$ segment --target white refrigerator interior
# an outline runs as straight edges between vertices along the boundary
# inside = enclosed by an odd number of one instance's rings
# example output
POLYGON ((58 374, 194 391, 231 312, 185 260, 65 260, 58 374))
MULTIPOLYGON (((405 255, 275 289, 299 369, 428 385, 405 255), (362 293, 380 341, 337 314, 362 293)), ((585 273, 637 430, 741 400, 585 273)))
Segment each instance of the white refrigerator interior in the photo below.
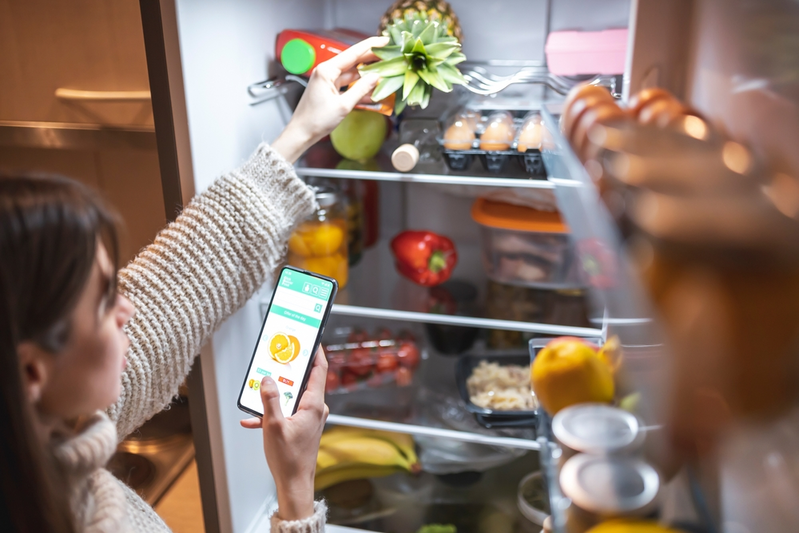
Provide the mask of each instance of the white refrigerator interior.
MULTIPOLYGON (((283 29, 350 28, 372 35, 390 1, 356 0, 174 0, 195 191, 202 192, 217 176, 241 164, 261 141, 273 141, 289 119, 292 110, 283 97, 255 104, 246 87, 279 73, 273 50, 276 36, 283 29)), ((225 532, 268 531, 268 515, 276 504, 274 484, 264 459, 260 432, 242 429, 238 421, 246 416, 236 408, 236 400, 261 324, 260 300, 272 290, 269 283, 249 303, 224 324, 201 354, 208 426, 220 529, 225 532)), ((477 1, 455 0, 451 2, 460 19, 465 37, 464 50, 470 60, 509 60, 543 63, 545 38, 550 29, 598 29, 627 26, 630 9, 629 0, 609 0, 590 2, 574 0, 519 0, 477 1)), ((424 216, 425 224, 477 243, 477 235, 458 235, 464 230, 455 222, 467 215, 471 200, 433 193, 425 186, 413 186, 406 193, 415 197, 441 201, 436 210, 410 207, 399 218, 424 216)), ((384 218, 406 205, 383 194, 384 218)), ((399 192, 399 184, 387 183, 384 190, 399 192)), ((162 2, 162 10, 172 8, 170 2, 162 2)))

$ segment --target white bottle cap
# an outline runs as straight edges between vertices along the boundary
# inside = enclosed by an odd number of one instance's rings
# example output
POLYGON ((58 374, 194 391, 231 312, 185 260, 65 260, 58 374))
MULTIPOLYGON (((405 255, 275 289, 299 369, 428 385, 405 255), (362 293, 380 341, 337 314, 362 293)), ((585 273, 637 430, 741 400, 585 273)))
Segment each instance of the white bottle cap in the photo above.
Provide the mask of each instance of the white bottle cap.
POLYGON ((420 154, 417 148, 411 144, 403 144, 394 151, 391 157, 391 161, 395 169, 401 172, 407 172, 413 169, 419 161, 420 154))

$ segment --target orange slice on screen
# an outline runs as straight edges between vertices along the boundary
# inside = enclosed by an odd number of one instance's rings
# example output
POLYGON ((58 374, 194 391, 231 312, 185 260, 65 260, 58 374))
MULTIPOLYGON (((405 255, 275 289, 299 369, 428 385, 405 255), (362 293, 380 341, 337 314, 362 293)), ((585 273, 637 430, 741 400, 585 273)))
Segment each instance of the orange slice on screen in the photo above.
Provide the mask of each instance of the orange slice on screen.
POLYGON ((292 361, 294 357, 294 353, 295 349, 293 344, 290 344, 281 350, 272 354, 273 359, 277 362, 282 364, 286 364, 292 361))
POLYGON ((293 347, 293 354, 290 360, 291 361, 292 361, 297 358, 300 352, 300 343, 298 339, 296 337, 289 335, 288 338, 290 343, 293 347))
POLYGON ((277 361, 277 354, 282 353, 288 348, 292 349, 287 353, 293 353, 293 347, 290 346, 291 342, 288 335, 281 332, 277 332, 269 339, 269 352, 273 359, 277 361))

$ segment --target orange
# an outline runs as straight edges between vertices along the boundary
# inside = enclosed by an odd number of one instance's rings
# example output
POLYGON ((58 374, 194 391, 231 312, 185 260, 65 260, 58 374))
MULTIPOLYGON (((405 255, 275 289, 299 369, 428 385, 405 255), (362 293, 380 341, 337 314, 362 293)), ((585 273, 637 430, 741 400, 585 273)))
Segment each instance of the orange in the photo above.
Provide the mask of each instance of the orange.
POLYGON ((593 402, 610 403, 614 398, 614 384, 611 369, 597 354, 593 349, 579 340, 564 338, 554 340, 538 353, 531 367, 531 379, 534 392, 541 404, 547 412, 553 415, 564 408, 578 403, 593 402))
POLYGON ((586 533, 679 533, 683 530, 677 530, 659 525, 656 521, 633 519, 616 519, 600 523, 591 529, 586 533))

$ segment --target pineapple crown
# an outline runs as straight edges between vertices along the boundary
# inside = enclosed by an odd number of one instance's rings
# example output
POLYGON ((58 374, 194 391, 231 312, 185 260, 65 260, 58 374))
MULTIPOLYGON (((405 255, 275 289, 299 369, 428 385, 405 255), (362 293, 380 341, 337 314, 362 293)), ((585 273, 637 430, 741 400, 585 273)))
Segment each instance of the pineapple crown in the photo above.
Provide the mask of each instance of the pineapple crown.
POLYGON ((387 46, 371 49, 381 61, 359 68, 362 73, 375 73, 383 78, 372 93, 373 101, 379 101, 402 89, 401 96, 395 100, 395 111, 398 115, 406 105, 419 105, 424 109, 428 105, 433 88, 450 93, 454 84, 464 84, 465 80, 456 65, 466 59, 457 38, 450 36, 447 27, 437 21, 417 15, 396 19, 382 33, 390 39, 387 46))

